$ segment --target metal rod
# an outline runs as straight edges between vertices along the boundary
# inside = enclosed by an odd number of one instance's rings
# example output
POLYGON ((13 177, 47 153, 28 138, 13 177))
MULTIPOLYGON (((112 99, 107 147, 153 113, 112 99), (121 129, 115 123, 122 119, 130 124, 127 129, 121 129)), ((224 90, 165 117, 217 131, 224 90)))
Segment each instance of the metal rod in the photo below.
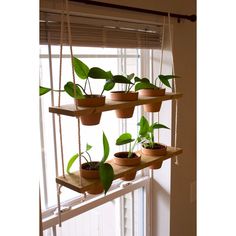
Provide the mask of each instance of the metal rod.
MULTIPOLYGON (((76 2, 91 5, 103 7, 106 7, 115 9, 126 10, 136 12, 151 14, 164 16, 168 16, 168 12, 158 11, 146 9, 138 8, 129 6, 125 6, 121 5, 108 3, 95 1, 85 0, 70 0, 70 2, 76 2)), ((195 14, 189 15, 185 15, 173 13, 170 13, 170 16, 174 18, 181 19, 186 19, 192 22, 195 22, 196 20, 196 16, 195 14)))

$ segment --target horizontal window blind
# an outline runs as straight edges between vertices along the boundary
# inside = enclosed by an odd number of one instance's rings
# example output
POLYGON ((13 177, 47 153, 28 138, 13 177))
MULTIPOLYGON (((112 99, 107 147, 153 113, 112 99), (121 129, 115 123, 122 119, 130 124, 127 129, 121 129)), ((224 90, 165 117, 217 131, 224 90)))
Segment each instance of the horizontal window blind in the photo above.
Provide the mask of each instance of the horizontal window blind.
MULTIPOLYGON (((71 27, 72 41, 73 46, 96 47, 121 48, 151 48, 156 49, 161 48, 162 34, 162 25, 149 25, 145 24, 121 21, 112 20, 97 18, 79 16, 75 16, 70 16, 71 27)), ((61 17, 61 13, 56 13, 40 12, 40 44, 48 44, 48 37, 50 34, 50 40, 52 45, 60 45, 61 17)), ((68 46, 68 31, 66 19, 66 15, 64 15, 64 37, 63 44, 68 46)))

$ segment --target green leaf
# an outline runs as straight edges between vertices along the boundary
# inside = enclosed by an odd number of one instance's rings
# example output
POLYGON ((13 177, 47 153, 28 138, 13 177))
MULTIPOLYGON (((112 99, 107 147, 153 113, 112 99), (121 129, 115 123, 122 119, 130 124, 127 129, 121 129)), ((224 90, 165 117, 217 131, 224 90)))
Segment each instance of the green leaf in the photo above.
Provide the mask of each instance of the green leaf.
POLYGON ((66 170, 68 174, 70 173, 70 169, 73 164, 75 161, 79 156, 78 152, 77 154, 76 154, 70 158, 70 159, 67 165, 67 169, 66 170))
POLYGON ((160 81, 168 87, 171 88, 171 86, 168 80, 169 79, 161 78, 160 77, 160 81))
POLYGON ((112 79, 113 77, 113 75, 111 71, 107 71, 107 75, 109 79, 112 79))
POLYGON ((154 129, 158 129, 162 128, 169 129, 168 127, 162 124, 156 123, 154 123, 151 127, 154 129))
POLYGON ((86 152, 88 151, 93 147, 87 143, 86 146, 86 152))
POLYGON ((112 77, 114 78, 112 80, 116 83, 133 84, 133 83, 124 76, 120 75, 116 75, 112 77))
POLYGON ((142 116, 139 123, 140 127, 139 131, 139 135, 144 136, 148 133, 149 129, 149 123, 147 119, 143 116, 142 116))
POLYGON ((73 62, 74 70, 79 78, 83 79, 87 79, 88 78, 89 68, 87 65, 80 60, 74 57, 73 58, 73 62))
POLYGON ((142 80, 140 78, 136 76, 134 79, 135 82, 138 82, 142 80))
POLYGON ((135 91, 137 91, 141 89, 151 89, 156 88, 156 86, 150 83, 142 82, 138 83, 135 85, 135 91))
POLYGON ((103 70, 102 69, 97 67, 94 67, 90 69, 88 75, 90 77, 96 79, 110 79, 111 74, 109 73, 111 72, 107 72, 103 70))
POLYGON ((111 165, 107 163, 100 163, 99 167, 99 171, 100 179, 105 191, 105 195, 106 194, 110 187, 114 178, 114 173, 113 169, 111 165))
POLYGON ((121 145, 125 144, 130 143, 135 140, 133 138, 132 140, 132 135, 129 133, 124 133, 121 135, 120 136, 116 141, 116 145, 121 145))
POLYGON ((135 74, 133 73, 127 76, 128 81, 129 80, 132 80, 135 74))
POLYGON ((147 78, 143 78, 139 81, 142 82, 150 84, 150 80, 147 78))
POLYGON ((77 85, 76 88, 76 97, 74 94, 74 83, 72 82, 67 82, 64 87, 64 88, 67 93, 68 94, 72 97, 78 99, 83 99, 84 97, 84 96, 81 90, 77 85))
POLYGON ((169 80, 175 78, 181 78, 179 76, 171 75, 159 75, 158 77, 162 83, 166 85, 167 87, 171 88, 171 86, 169 80))
POLYGON ((106 136, 104 132, 103 133, 103 147, 104 155, 101 161, 101 163, 104 163, 107 159, 109 155, 109 149, 110 151, 109 144, 109 143, 106 136))
POLYGON ((112 88, 116 85, 115 84, 112 79, 108 79, 110 80, 107 80, 104 86, 104 90, 106 91, 110 91, 112 89, 114 89, 112 88))
POLYGON ((169 79, 178 78, 182 78, 180 76, 172 75, 160 75, 158 76, 160 80, 160 78, 161 78, 169 80, 169 79))
POLYGON ((49 88, 44 87, 40 86, 39 88, 39 92, 40 96, 45 94, 50 91, 52 90, 49 88))

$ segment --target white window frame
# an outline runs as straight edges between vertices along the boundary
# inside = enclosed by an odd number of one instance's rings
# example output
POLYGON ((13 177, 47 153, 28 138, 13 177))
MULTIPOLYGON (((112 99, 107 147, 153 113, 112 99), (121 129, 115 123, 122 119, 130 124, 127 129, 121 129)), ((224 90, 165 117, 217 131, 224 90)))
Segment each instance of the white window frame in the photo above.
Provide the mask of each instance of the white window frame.
MULTIPOLYGON (((118 207, 120 208, 120 220, 117 222, 122 226, 124 219, 122 215, 123 206, 121 197, 128 193, 132 193, 138 189, 143 188, 144 192, 144 207, 143 211, 144 223, 143 236, 150 236, 152 227, 151 222, 152 209, 150 206, 152 200, 151 195, 152 173, 146 169, 141 171, 141 175, 137 176, 135 180, 124 184, 121 180, 114 181, 114 182, 106 196, 102 195, 96 196, 91 195, 87 195, 85 199, 83 194, 79 194, 79 196, 61 203, 61 222, 68 220, 94 208, 106 203, 115 199, 119 199, 118 207)), ((43 227, 43 231, 52 227, 53 235, 56 235, 56 227, 59 223, 58 216, 55 212, 57 212, 57 205, 49 208, 42 213, 43 227)), ((123 71, 126 72, 126 58, 133 58, 138 56, 136 55, 126 55, 125 49, 121 49, 121 56, 117 55, 74 55, 81 58, 91 57, 97 57, 120 58, 123 65, 123 71)), ((141 50, 140 56, 141 62, 141 72, 142 76, 149 76, 150 70, 150 59, 149 55, 148 50, 141 50)), ((47 208, 47 194, 46 171, 43 171, 43 175, 45 199, 45 205, 47 208)), ((121 120, 120 131, 125 132, 127 127, 126 120, 121 120)), ((131 219, 132 225, 132 236, 134 236, 134 221, 135 220, 131 219)), ((42 145, 42 165, 44 162, 44 148, 42 145)), ((42 123, 42 119, 40 119, 41 134, 43 134, 42 123)), ((123 230, 121 230, 118 235, 125 236, 125 234, 123 230)), ((48 55, 43 54, 39 58, 48 58, 48 55)), ((144 115, 143 109, 140 109, 140 115, 144 115)), ((71 55, 63 55, 64 58, 69 58, 71 55)), ((52 58, 58 58, 58 55, 52 55, 52 58)), ((41 142, 43 145, 43 135, 41 135, 41 142)), ((40 104, 40 113, 41 111, 41 102, 40 104)), ((122 229, 125 227, 120 227, 122 229)))

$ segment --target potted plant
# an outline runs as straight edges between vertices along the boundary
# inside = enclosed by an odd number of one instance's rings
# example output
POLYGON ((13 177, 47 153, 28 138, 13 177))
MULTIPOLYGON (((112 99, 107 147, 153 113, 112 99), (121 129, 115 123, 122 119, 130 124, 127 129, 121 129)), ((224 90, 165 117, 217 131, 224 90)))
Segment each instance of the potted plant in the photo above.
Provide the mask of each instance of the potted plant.
MULTIPOLYGON (((115 85, 115 83, 119 83, 126 84, 125 89, 124 91, 112 91, 110 94, 110 96, 111 100, 116 101, 133 101, 138 100, 138 92, 134 91, 136 92, 131 91, 131 90, 135 83, 135 80, 133 83, 132 81, 134 78, 134 72, 126 77, 122 75, 116 75, 112 77, 112 81, 115 85)), ((119 109, 116 110, 116 116, 119 118, 129 118, 133 116, 134 109, 135 107, 133 106, 131 107, 119 109)))
MULTIPOLYGON (((135 146, 141 141, 140 137, 138 137, 135 139, 133 139, 131 134, 129 133, 122 133, 116 141, 116 145, 120 145, 129 144, 129 150, 124 152, 118 152, 114 154, 113 162, 117 165, 122 166, 134 166, 139 165, 141 161, 141 157, 137 155, 134 151, 135 146), (130 144, 134 141, 133 145, 130 144)), ((130 173, 125 175, 120 179, 128 181, 134 179, 136 175, 136 171, 134 171, 130 173)))
MULTIPOLYGON (((64 86, 64 90, 61 90, 61 92, 65 92, 69 95, 75 99, 77 106, 86 107, 94 107, 103 106, 105 103, 105 96, 103 95, 104 91, 109 91, 114 87, 114 83, 111 80, 113 76, 111 72, 107 70, 107 72, 102 69, 98 67, 94 67, 90 68, 84 63, 80 60, 74 57, 73 62, 74 70, 76 74, 80 79, 85 81, 83 86, 79 84, 75 84, 71 81, 67 82, 64 86), (89 78, 106 80, 102 91, 100 94, 93 94, 89 78)), ((81 116, 81 120, 83 125, 94 125, 99 124, 101 116, 101 112, 95 113, 89 115, 81 116)), ((52 89, 40 86, 40 96, 50 91, 52 89)), ((57 92, 60 90, 53 90, 57 92)))
MULTIPOLYGON (((165 145, 155 142, 154 137, 154 130, 157 129, 166 128, 164 129, 169 129, 168 127, 162 124, 156 122, 152 124, 149 124, 148 120, 143 116, 142 116, 139 123, 138 124, 140 127, 139 133, 139 137, 141 140, 142 146, 141 150, 142 154, 149 156, 162 156, 166 155, 167 149, 166 145, 165 145)), ((152 169, 158 169, 161 167, 162 163, 163 162, 160 162, 149 167, 152 169)))
MULTIPOLYGON (((151 83, 149 79, 145 78, 141 79, 137 77, 135 77, 136 84, 135 87, 135 91, 139 91, 140 95, 142 96, 155 97, 164 96, 165 94, 165 88, 162 88, 162 84, 166 85, 167 87, 171 88, 171 86, 169 80, 175 78, 179 78, 179 76, 171 75, 161 75, 161 74, 155 79, 155 83, 153 84, 151 83), (159 88, 157 85, 158 78, 161 82, 161 86, 159 88)), ((144 107, 144 111, 147 112, 159 112, 161 107, 162 102, 158 102, 156 103, 143 105, 144 107)))
MULTIPOLYGON (((112 73, 108 70, 107 72, 102 69, 98 67, 94 67, 90 68, 87 65, 77 58, 73 57, 73 62, 74 70, 76 74, 80 79, 85 81, 83 88, 80 84, 73 85, 75 84, 69 81, 64 87, 65 91, 76 100, 76 105, 83 107, 94 107, 103 106, 105 103, 105 96, 103 95, 104 91, 109 91, 115 86, 111 82, 112 77, 112 73), (90 82, 90 78, 95 79, 101 79, 105 80, 105 85, 104 83, 103 89, 100 94, 93 94, 90 82), (76 94, 74 94, 74 86, 76 86, 76 94)), ((87 125, 94 125, 99 124, 101 116, 101 112, 96 113, 89 115, 81 116, 82 124, 87 125)))
POLYGON ((91 194, 98 194, 104 192, 106 194, 110 187, 114 178, 114 172, 112 167, 109 163, 105 163, 109 155, 109 143, 106 136, 104 132, 103 133, 103 150, 104 152, 103 157, 100 162, 96 161, 92 161, 92 159, 89 153, 89 150, 93 147, 87 143, 86 147, 85 151, 84 151, 79 154, 78 153, 71 157, 67 165, 67 173, 70 174, 70 169, 73 164, 76 160, 78 158, 83 158, 86 162, 82 164, 80 171, 81 177, 88 179, 100 179, 101 183, 94 186, 94 188, 88 190, 87 192, 91 194))

